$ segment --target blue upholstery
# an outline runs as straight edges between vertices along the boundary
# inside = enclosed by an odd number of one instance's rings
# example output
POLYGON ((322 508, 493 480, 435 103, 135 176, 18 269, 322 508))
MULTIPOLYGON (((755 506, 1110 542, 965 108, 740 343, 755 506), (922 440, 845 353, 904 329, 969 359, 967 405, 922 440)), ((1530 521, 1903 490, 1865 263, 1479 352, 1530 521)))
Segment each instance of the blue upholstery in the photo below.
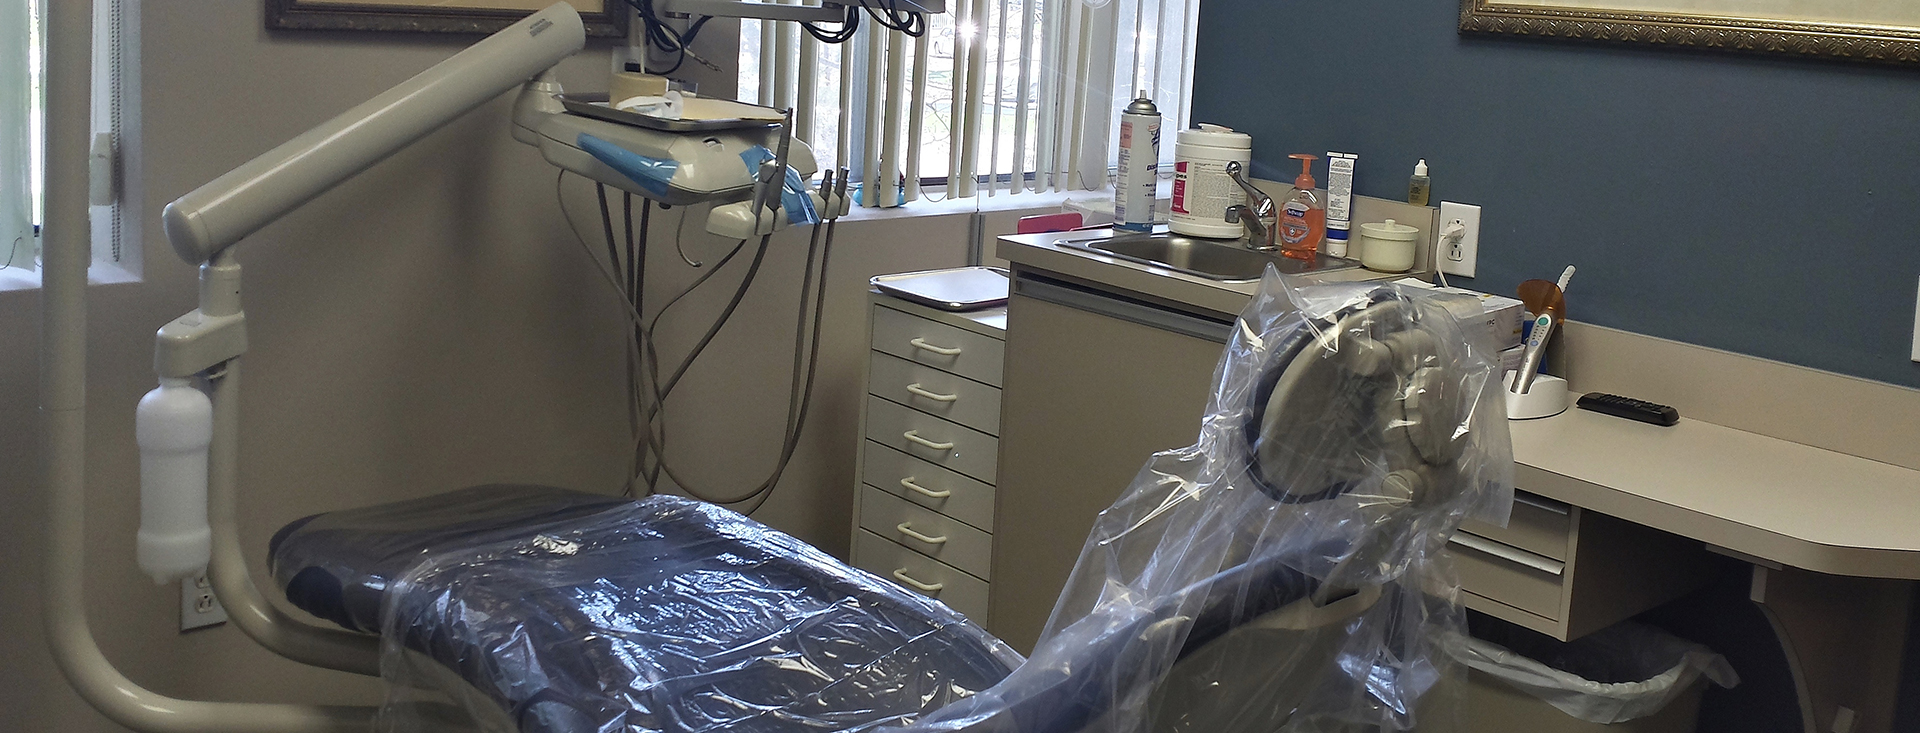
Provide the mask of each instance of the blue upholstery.
POLYGON ((389 639, 454 671, 508 713, 523 731, 797 731, 848 730, 912 720, 1000 681, 1020 658, 951 609, 842 563, 806 544, 718 506, 664 495, 633 501, 535 487, 487 486, 419 500, 304 518, 279 533, 273 545, 273 570, 295 604, 353 629, 386 628, 389 639))

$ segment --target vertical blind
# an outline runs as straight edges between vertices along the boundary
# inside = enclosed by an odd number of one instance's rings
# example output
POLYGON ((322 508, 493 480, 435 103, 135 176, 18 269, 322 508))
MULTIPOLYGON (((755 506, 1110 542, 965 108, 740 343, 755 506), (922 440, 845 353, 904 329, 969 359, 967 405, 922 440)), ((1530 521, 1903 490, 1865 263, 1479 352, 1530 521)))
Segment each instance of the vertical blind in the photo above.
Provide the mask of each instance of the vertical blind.
MULTIPOLYGON (((1139 92, 1155 100, 1168 134, 1187 125, 1192 67, 1190 37, 1197 17, 1197 0, 948 0, 948 13, 931 17, 921 38, 865 22, 854 40, 836 46, 818 43, 791 22, 745 21, 742 25, 740 89, 763 105, 795 109, 797 135, 812 146, 822 161, 853 169, 861 183, 861 206, 895 206, 922 198, 922 182, 945 182, 947 197, 1012 195, 1031 192, 1099 189, 1108 185, 1117 135, 1117 111, 1139 92)), ((1161 157, 1171 160, 1171 144, 1165 144, 1161 157)))
POLYGON ((31 269, 34 265, 32 219, 33 166, 31 141, 36 138, 31 127, 35 109, 33 77, 39 66, 33 59, 34 17, 31 0, 0 0, 0 267, 31 269))

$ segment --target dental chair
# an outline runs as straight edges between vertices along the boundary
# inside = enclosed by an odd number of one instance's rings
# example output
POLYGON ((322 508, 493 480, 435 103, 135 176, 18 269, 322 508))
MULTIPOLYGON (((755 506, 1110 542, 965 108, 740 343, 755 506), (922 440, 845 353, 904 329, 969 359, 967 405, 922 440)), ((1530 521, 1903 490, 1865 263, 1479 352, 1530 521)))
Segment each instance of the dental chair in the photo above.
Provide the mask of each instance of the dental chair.
MULTIPOLYGON (((1497 520, 1511 494, 1511 457, 1490 349, 1468 341, 1439 296, 1362 285, 1294 287, 1270 272, 1227 346, 1196 445, 1155 455, 1098 521, 1033 655, 1024 660, 970 620, 724 508, 667 496, 631 501, 545 487, 492 486, 298 520, 273 538, 270 565, 288 601, 345 630, 302 623, 263 598, 246 570, 237 523, 241 374, 248 341, 236 245, 272 222, 506 90, 521 87, 512 133, 564 168, 639 195, 668 195, 620 172, 618 150, 581 157, 606 128, 557 116, 547 71, 586 43, 580 17, 564 2, 546 8, 178 198, 162 214, 168 243, 202 274, 198 308, 160 327, 153 360, 160 387, 143 399, 134 430, 142 450, 139 566, 160 583, 205 575, 241 632, 296 663, 370 673, 375 649, 392 694, 378 713, 354 706, 174 699, 140 687, 113 667, 86 624, 86 237, 84 166, 85 73, 86 5, 49 9, 50 55, 79 63, 51 66, 49 110, 76 124, 51 126, 49 180, 43 399, 49 491, 44 615, 51 654, 79 695, 117 724, 154 733, 328 732, 449 728, 492 731, 880 731, 999 733, 1407 730, 1435 717, 1431 690, 1455 668, 1435 644, 1461 627, 1454 580, 1438 553, 1461 518, 1477 510, 1497 520)), ((658 135, 606 133, 637 149, 681 157, 653 181, 710 199, 721 216, 709 231, 746 223, 763 244, 798 209, 846 207, 843 190, 813 201, 791 185, 811 153, 777 128, 756 128, 654 146, 658 135), (716 170, 734 184, 707 185, 716 170)))
POLYGON ((431 729, 439 725, 531 733, 591 731, 751 732, 904 730, 1009 733, 1407 730, 1453 713, 1427 692, 1455 669, 1437 641, 1462 625, 1453 577, 1437 556, 1448 535, 1469 512, 1500 513, 1511 496, 1511 461, 1490 350, 1467 340, 1439 295, 1391 286, 1295 286, 1270 272, 1227 347, 1196 445, 1156 455, 1098 521, 1032 657, 1025 660, 966 617, 725 508, 667 495, 632 500, 537 486, 496 485, 298 519, 275 535, 270 550, 274 576, 292 604, 350 630, 382 636, 382 673, 394 691, 381 717, 385 730, 431 729))

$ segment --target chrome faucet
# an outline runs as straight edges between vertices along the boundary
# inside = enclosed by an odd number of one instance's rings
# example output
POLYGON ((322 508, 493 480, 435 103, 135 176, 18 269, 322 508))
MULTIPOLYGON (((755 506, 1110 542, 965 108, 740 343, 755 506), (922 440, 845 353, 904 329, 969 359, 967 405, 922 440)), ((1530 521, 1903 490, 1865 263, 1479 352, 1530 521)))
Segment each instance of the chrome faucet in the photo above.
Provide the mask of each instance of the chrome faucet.
POLYGON ((1237 204, 1228 208, 1225 213, 1225 221, 1243 223, 1248 233, 1247 249, 1259 251, 1274 251, 1279 249, 1276 239, 1278 226, 1276 205, 1272 199, 1249 182, 1242 174, 1242 165, 1237 161, 1229 161, 1226 167, 1227 174, 1243 189, 1252 205, 1237 204))

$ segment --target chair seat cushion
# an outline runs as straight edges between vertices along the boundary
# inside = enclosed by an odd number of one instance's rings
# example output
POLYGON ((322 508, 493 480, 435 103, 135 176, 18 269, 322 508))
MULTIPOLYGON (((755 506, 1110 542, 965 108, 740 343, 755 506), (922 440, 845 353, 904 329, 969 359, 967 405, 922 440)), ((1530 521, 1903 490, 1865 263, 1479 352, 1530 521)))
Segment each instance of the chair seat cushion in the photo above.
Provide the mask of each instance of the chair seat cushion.
MULTIPOLYGON (((273 572, 294 605, 355 630, 380 630, 388 644, 382 671, 391 678, 420 657, 454 672, 525 731, 803 731, 854 730, 911 720, 998 683, 1021 658, 957 612, 855 569, 805 543, 718 506, 667 495, 629 500, 540 487, 487 485, 418 500, 302 518, 277 534, 271 547, 273 572)), ((420 677, 389 681, 420 687, 420 677)))

